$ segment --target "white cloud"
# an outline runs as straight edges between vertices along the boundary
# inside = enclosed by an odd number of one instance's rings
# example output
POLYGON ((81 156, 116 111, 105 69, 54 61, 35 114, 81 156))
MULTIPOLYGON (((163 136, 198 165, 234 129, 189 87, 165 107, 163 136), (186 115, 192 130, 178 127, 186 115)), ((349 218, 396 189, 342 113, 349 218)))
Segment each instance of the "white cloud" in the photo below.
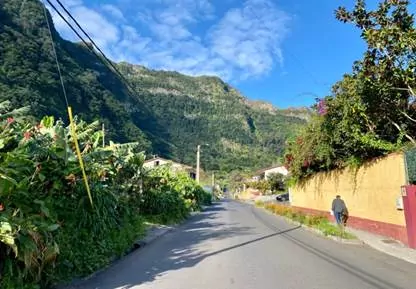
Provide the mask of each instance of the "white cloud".
POLYGON ((65 7, 69 7, 70 9, 70 7, 82 5, 82 0, 62 0, 63 5, 65 5, 65 7))
POLYGON ((250 0, 245 2, 242 8, 230 10, 218 24, 214 27, 209 36, 212 51, 227 61, 241 71, 243 78, 251 76, 256 76, 264 74, 270 71, 273 67, 275 60, 282 64, 283 60, 282 52, 280 46, 288 31, 288 24, 290 17, 285 13, 277 9, 270 1, 254 0, 250 0))
POLYGON ((135 55, 139 55, 146 49, 147 45, 151 42, 151 38, 142 37, 137 31, 134 27, 127 25, 123 25, 121 28, 122 36, 121 34, 121 39, 117 44, 112 47, 110 54, 114 61, 126 61, 130 62, 135 63, 139 60, 135 55))
MULTIPOLYGON (((222 18, 215 14, 215 7, 207 0, 154 0, 145 5, 141 2, 124 2, 126 6, 103 5, 100 10, 87 7, 81 0, 66 0, 69 9, 74 16, 109 57, 117 61, 125 60, 133 63, 146 65, 156 69, 174 70, 193 75, 217 75, 227 80, 237 81, 252 77, 258 77, 266 74, 271 71, 276 64, 283 64, 283 54, 281 50, 281 44, 287 34, 290 17, 282 11, 270 0, 248 0, 244 2, 234 1, 233 5, 240 5, 240 7, 228 10, 222 18), (123 13, 122 7, 128 7, 129 13, 123 13), (147 32, 145 36, 139 32, 138 28, 147 32), (103 11, 107 14, 101 14, 96 11, 103 11), (201 31, 201 25, 207 31, 201 31), (109 19, 117 20, 116 24, 109 19), (132 12, 135 18, 130 18, 132 12), (150 10, 151 5, 156 6, 150 10)), ((54 14, 54 21, 59 31, 68 39, 69 32, 63 21, 54 14)))
POLYGON ((115 18, 122 21, 125 21, 125 18, 121 10, 115 6, 110 4, 106 4, 102 6, 102 9, 108 13, 115 18))

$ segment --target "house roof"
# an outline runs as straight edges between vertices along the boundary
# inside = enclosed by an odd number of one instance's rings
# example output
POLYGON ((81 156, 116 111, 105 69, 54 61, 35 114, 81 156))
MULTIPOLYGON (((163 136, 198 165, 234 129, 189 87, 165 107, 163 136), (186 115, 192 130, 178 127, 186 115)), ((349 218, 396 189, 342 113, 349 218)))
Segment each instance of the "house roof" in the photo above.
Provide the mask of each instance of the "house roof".
POLYGON ((164 158, 158 157, 154 157, 150 159, 143 161, 146 163, 157 160, 172 161, 164 158))
POLYGON ((284 167, 284 165, 280 164, 272 166, 256 171, 255 175, 256 173, 256 175, 261 174, 269 170, 281 167, 284 167))
POLYGON ((144 161, 144 163, 147 163, 158 160, 162 160, 167 162, 171 162, 179 165, 187 169, 194 169, 192 168, 194 167, 190 166, 177 162, 175 162, 175 161, 160 157, 154 157, 150 159, 144 161))

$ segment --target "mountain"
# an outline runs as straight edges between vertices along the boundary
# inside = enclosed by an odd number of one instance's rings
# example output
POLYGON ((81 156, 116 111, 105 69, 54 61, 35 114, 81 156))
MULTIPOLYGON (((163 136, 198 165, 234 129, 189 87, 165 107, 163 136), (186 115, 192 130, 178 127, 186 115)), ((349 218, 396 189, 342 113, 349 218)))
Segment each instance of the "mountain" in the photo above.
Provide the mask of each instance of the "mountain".
MULTIPOLYGON (((114 64, 129 82, 132 90, 117 75, 114 70, 108 68, 83 44, 69 42, 61 38, 56 30, 52 27, 52 33, 67 93, 68 103, 77 115, 88 121, 97 119, 104 123, 107 130, 107 138, 122 142, 129 141, 139 141, 147 152, 170 158, 193 165, 195 161, 196 145, 201 144, 210 144, 202 148, 201 159, 202 166, 207 169, 229 171, 234 169, 257 168, 276 162, 283 151, 286 139, 306 122, 298 115, 274 108, 271 104, 251 102, 234 88, 216 77, 193 77, 174 72, 152 70, 142 66, 125 63, 114 64)), ((11 100, 15 106, 31 105, 33 115, 40 117, 46 114, 66 119, 67 106, 60 83, 46 21, 42 4, 37 0, 28 0, 23 3, 13 0, 1 0, 0 8, 0 100, 11 100)))
POLYGON ((305 120, 305 121, 309 121, 311 116, 312 116, 312 109, 307 107, 291 107, 280 111, 285 115, 288 116, 296 117, 305 120))

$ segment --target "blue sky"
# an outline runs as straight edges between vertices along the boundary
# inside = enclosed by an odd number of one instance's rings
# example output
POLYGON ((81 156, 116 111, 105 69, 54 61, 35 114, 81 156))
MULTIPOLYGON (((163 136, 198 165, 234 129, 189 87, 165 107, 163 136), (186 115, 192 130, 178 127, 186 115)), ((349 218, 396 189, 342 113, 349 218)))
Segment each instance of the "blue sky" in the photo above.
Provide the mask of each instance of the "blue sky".
MULTIPOLYGON (((173 70, 192 75, 217 75, 237 88, 248 98, 267 101, 281 108, 297 106, 311 105, 315 98, 329 93, 331 84, 340 79, 344 73, 351 71, 353 61, 360 58, 365 47, 358 30, 354 26, 338 22, 334 16, 334 10, 341 5, 351 8, 354 4, 354 0, 141 0, 66 0, 62 2, 110 58, 116 61, 126 61, 136 64, 140 64, 156 69, 173 70)), ((56 27, 63 37, 72 40, 76 40, 74 35, 59 17, 52 13, 56 27)), ((367 1, 370 7, 374 7, 378 0, 367 1)))

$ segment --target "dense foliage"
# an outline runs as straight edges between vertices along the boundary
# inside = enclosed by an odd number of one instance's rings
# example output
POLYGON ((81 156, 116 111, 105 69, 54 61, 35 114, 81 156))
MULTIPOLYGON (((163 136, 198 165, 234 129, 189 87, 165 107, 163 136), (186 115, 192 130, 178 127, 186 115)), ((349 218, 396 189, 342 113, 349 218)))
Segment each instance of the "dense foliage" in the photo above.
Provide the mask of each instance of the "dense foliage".
POLYGON ((174 174, 169 168, 147 171, 142 166, 145 155, 139 152, 140 145, 136 143, 114 144, 101 148, 102 131, 98 130, 98 123, 88 123, 77 120, 77 132, 91 190, 93 205, 91 206, 82 178, 78 161, 74 152, 74 143, 69 130, 62 121, 55 121, 53 117, 46 117, 39 123, 35 125, 18 116, 24 113, 25 109, 11 111, 7 109, 8 103, 1 103, 0 108, 0 287, 5 289, 18 288, 37 288, 34 284, 40 284, 43 289, 57 282, 88 274, 106 265, 115 257, 124 254, 144 231, 144 219, 166 222, 175 222, 183 219, 193 210, 198 210, 202 204, 210 204, 210 196, 190 178, 180 174, 174 174))
POLYGON ((408 10, 409 1, 401 0, 383 0, 375 10, 368 11, 364 0, 358 0, 352 12, 343 7, 337 9, 336 16, 340 21, 354 24, 362 31, 361 35, 367 45, 367 49, 362 60, 358 61, 354 64, 353 71, 333 86, 332 95, 318 101, 315 107, 316 113, 311 122, 291 144, 286 154, 286 163, 294 177, 298 179, 318 171, 339 168, 349 165, 357 165, 365 160, 384 155, 400 148, 409 141, 415 143, 413 137, 416 132, 414 87, 416 87, 416 33, 414 17, 408 10))
MULTIPOLYGON (((101 63, 94 54, 89 51, 85 45, 72 43, 61 39, 57 32, 52 30, 68 93, 69 102, 76 113, 86 121, 98 120, 105 125, 109 138, 121 142, 134 141, 139 143, 142 149, 184 163, 194 165, 196 145, 210 143, 210 147, 205 147, 202 156, 203 169, 227 171, 238 169, 263 167, 270 164, 283 154, 286 139, 305 121, 296 116, 296 112, 292 110, 288 112, 249 102, 234 89, 216 77, 189 77, 173 72, 152 71, 140 66, 134 66, 124 63, 118 65, 119 69, 134 85, 134 92, 130 92, 116 74, 101 63)), ((0 0, 0 100, 11 100, 16 107, 30 105, 35 116, 51 115, 66 119, 66 106, 62 93, 41 2, 37 0, 18 1, 12 0, 0 0)))

